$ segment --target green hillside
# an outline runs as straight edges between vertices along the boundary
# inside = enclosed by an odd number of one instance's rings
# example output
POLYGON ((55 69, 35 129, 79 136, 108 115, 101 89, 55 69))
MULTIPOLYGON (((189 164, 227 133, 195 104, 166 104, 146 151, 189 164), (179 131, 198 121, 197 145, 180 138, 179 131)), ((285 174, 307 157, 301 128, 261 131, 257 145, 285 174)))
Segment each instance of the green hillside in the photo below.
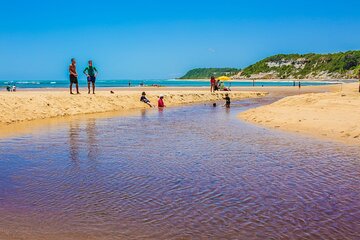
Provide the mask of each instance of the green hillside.
POLYGON ((179 79, 207 79, 211 77, 212 76, 218 77, 221 76, 231 76, 235 75, 241 71, 240 69, 232 68, 198 68, 189 71, 182 77, 179 79))
POLYGON ((299 78, 299 79, 315 77, 317 76, 351 78, 355 77, 359 69, 360 59, 360 51, 350 51, 331 54, 287 54, 289 55, 281 54, 269 57, 254 64, 244 69, 241 76, 247 77, 251 77, 255 74, 268 73, 275 77, 282 78, 299 78))
POLYGON ((348 79, 356 77, 360 69, 360 51, 347 51, 349 52, 344 52, 329 54, 316 54, 312 53, 308 54, 280 54, 266 58, 254 64, 247 67, 241 71, 241 69, 233 68, 198 68, 190 71, 180 79, 207 79, 213 76, 217 77, 222 75, 233 76, 237 79, 246 79, 250 78, 255 79, 277 79, 275 78, 286 79, 292 78, 299 79, 348 79))

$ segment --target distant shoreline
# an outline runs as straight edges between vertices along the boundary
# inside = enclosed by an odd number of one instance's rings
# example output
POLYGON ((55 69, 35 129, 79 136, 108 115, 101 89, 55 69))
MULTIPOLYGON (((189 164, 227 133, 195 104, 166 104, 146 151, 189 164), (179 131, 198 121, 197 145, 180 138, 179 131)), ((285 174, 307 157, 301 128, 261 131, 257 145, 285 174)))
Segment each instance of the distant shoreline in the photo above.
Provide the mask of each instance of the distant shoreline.
MULTIPOLYGON (((150 88, 179 87, 187 87, 192 88, 205 87, 209 87, 209 79, 188 79, 184 80, 180 79, 152 80, 106 80, 98 79, 95 86, 100 89, 104 89, 125 88, 123 89, 141 88, 145 87, 150 88), (130 87, 128 86, 130 81, 130 87)), ((0 83, 0 91, 6 91, 6 86, 14 84, 19 90, 38 89, 66 89, 70 86, 68 80, 27 80, 12 81, 2 80, 0 83)), ((293 86, 293 82, 299 82, 299 80, 283 79, 271 79, 273 80, 265 79, 254 80, 248 79, 233 79, 235 80, 226 81, 225 85, 231 84, 231 87, 246 87, 253 86, 253 82, 257 86, 293 86)), ((336 80, 300 80, 303 86, 308 85, 322 85, 343 83, 356 82, 353 80, 348 80, 338 79, 336 80)), ((80 80, 79 83, 80 87, 86 87, 87 85, 86 80, 80 80)))
MULTIPOLYGON (((293 81, 297 82, 301 81, 302 82, 320 82, 329 83, 348 82, 354 82, 359 80, 357 79, 233 79, 226 82, 251 82, 255 81, 262 82, 293 82, 293 81)), ((184 81, 208 81, 211 79, 177 79, 175 80, 184 81)))

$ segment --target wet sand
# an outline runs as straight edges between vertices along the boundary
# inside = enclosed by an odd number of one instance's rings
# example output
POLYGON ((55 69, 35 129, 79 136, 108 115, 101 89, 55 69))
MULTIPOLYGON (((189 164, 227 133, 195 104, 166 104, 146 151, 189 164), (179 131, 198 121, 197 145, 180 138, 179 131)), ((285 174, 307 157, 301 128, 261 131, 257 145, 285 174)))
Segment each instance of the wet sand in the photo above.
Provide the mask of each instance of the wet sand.
POLYGON ((360 145, 360 95, 358 92, 358 84, 344 84, 343 87, 339 86, 333 87, 330 92, 324 93, 312 93, 287 97, 267 106, 263 106, 243 112, 239 116, 241 119, 268 127, 309 135, 320 138, 338 141, 349 144, 360 145))

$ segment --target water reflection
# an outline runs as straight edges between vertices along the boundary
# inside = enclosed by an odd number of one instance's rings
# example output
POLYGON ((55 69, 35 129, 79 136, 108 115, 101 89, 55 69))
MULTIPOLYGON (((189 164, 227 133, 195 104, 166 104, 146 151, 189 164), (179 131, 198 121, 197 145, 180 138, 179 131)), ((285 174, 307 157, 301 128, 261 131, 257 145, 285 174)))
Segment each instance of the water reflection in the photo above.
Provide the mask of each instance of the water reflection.
POLYGON ((86 126, 85 130, 87 138, 87 144, 86 144, 88 151, 88 157, 89 161, 94 162, 96 162, 99 154, 98 144, 97 133, 96 119, 90 118, 92 119, 87 120, 86 122, 86 126))
POLYGON ((148 112, 148 110, 144 109, 142 109, 141 112, 141 116, 144 121, 146 118, 146 116, 148 112))
POLYGON ((77 122, 73 122, 72 120, 69 124, 69 139, 68 137, 69 143, 69 152, 71 160, 76 164, 80 163, 79 162, 79 152, 80 136, 79 136, 81 131, 80 130, 80 124, 77 122))

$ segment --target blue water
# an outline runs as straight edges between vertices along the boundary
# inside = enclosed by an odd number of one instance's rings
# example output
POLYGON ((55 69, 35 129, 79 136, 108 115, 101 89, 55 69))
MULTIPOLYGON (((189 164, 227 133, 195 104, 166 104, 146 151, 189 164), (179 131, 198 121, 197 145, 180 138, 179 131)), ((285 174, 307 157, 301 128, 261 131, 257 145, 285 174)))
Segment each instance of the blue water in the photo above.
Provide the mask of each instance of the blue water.
MULTIPOLYGON (((98 87, 128 87, 130 82, 132 87, 136 87, 142 84, 145 86, 150 86, 157 85, 155 86, 174 87, 202 87, 209 86, 209 81, 189 80, 177 80, 173 79, 163 80, 104 80, 98 79, 96 83, 98 87)), ((70 85, 68 80, 28 80, 14 81, 0 80, 0 87, 3 88, 10 84, 10 85, 15 84, 19 88, 66 88, 70 85)), ((271 86, 294 86, 292 81, 287 82, 269 81, 262 81, 258 80, 260 81, 255 81, 255 86, 262 86, 266 87, 271 86)), ((238 87, 248 87, 253 86, 253 81, 239 81, 224 84, 227 86, 238 87)), ((330 82, 312 82, 308 81, 306 82, 302 82, 302 86, 310 86, 323 85, 330 84, 330 82)), ((80 80, 79 83, 82 87, 88 86, 86 80, 80 80)))

